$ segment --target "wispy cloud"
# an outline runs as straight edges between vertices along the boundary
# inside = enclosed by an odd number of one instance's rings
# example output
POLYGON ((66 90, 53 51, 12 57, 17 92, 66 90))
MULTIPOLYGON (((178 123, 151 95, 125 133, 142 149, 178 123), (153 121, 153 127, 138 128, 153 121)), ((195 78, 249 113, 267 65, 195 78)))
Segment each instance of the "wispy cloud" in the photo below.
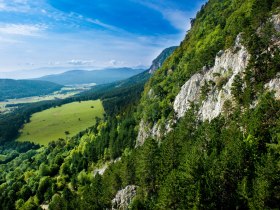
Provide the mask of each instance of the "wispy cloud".
POLYGON ((0 25, 0 34, 16 35, 29 36, 38 36, 40 32, 41 32, 47 29, 47 26, 45 25, 37 25, 17 24, 3 24, 5 25, 0 25))
POLYGON ((185 32, 190 26, 190 18, 194 17, 197 11, 203 2, 207 1, 205 0, 200 0, 196 2, 198 3, 191 3, 194 4, 196 5, 188 9, 183 9, 179 7, 178 6, 178 5, 183 4, 191 4, 187 2, 184 3, 183 1, 177 4, 172 1, 166 1, 152 0, 154 1, 146 0, 133 0, 136 2, 140 4, 144 5, 161 13, 164 18, 172 25, 179 30, 185 32))
POLYGON ((67 62, 67 63, 71 65, 80 66, 90 66, 94 64, 95 62, 95 60, 76 60, 74 59, 67 62))
POLYGON ((169 9, 165 10, 163 14, 166 19, 176 28, 182 31, 186 31, 189 27, 190 29, 190 17, 193 17, 193 13, 189 13, 178 10, 167 10, 169 9))
POLYGON ((0 0, 0 11, 13 12, 17 12, 24 13, 30 11, 30 10, 32 7, 30 3, 32 2, 28 0, 0 0))
POLYGON ((6 43, 4 44, 15 44, 20 43, 20 41, 15 39, 8 38, 0 36, 0 43, 2 44, 6 43))
POLYGON ((114 59, 113 59, 108 62, 109 66, 117 67, 118 65, 118 67, 123 66, 124 66, 125 62, 123 61, 118 61, 114 59))
POLYGON ((86 18, 85 20, 89 22, 89 23, 93 23, 94 24, 110 30, 117 31, 122 31, 121 29, 112 25, 111 25, 104 23, 97 19, 86 18))
POLYGON ((6 5, 2 2, 0 2, 0 10, 2 10, 2 11, 6 9, 6 5))

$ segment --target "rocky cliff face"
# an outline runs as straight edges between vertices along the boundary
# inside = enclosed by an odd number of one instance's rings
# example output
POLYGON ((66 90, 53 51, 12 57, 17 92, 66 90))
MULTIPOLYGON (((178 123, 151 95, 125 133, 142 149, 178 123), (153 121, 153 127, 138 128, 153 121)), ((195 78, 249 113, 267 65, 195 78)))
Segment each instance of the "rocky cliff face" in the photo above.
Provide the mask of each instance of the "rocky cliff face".
POLYGON ((137 187, 133 185, 128 185, 127 187, 119 191, 118 192, 115 197, 112 201, 112 210, 127 210, 132 201, 132 200, 136 195, 137 187))
POLYGON ((145 120, 141 120, 139 127, 139 129, 135 147, 137 147, 142 146, 147 138, 151 137, 156 139, 160 139, 161 137, 165 135, 172 130, 171 125, 173 124, 173 120, 168 122, 164 125, 163 126, 158 123, 155 123, 152 127, 147 123, 143 121, 145 120))
POLYGON ((185 113, 190 107, 191 103, 200 104, 199 116, 203 121, 207 120, 211 120, 217 116, 222 113, 225 102, 232 99, 231 89, 235 76, 239 74, 242 77, 247 65, 249 61, 250 56, 248 52, 245 47, 241 43, 241 35, 239 35, 236 40, 234 48, 224 51, 220 51, 217 55, 215 60, 215 64, 212 68, 208 69, 205 68, 200 72, 192 76, 182 87, 180 92, 176 97, 174 104, 174 109, 177 114, 177 118, 183 117, 185 113))
MULTIPOLYGON (((199 115, 202 120, 210 120, 218 116, 222 111, 226 101, 232 98, 231 93, 231 87, 235 76, 238 74, 242 75, 249 61, 250 56, 247 50, 241 43, 241 33, 236 39, 235 46, 231 49, 225 51, 221 51, 216 55, 215 64, 212 68, 208 69, 205 67, 198 73, 194 74, 182 87, 180 92, 176 97, 173 107, 178 118, 183 117, 186 112, 190 107, 192 103, 200 104, 200 108, 199 115), (206 85, 209 89, 202 97, 202 89, 206 89, 206 85)), ((158 139, 163 135, 169 132, 171 128, 172 121, 166 122, 165 126, 161 126, 157 123, 151 126, 142 120, 139 126, 139 130, 137 140, 136 147, 142 145, 148 137, 152 137, 158 139)))
MULTIPOLYGON (((214 66, 210 68, 205 67, 199 72, 195 74, 189 79, 186 82, 181 88, 180 92, 176 97, 173 106, 177 118, 182 118, 193 103, 199 106, 198 116, 202 121, 211 120, 223 113, 226 113, 227 102, 232 103, 233 96, 231 91, 234 79, 238 74, 242 79, 244 76, 244 72, 250 60, 250 55, 247 49, 242 44, 242 34, 239 34, 236 39, 234 47, 218 53, 216 57, 214 66)), ((160 125, 156 123, 152 125, 142 120, 139 126, 139 131, 136 146, 141 146, 148 137, 159 139, 171 130, 171 125, 177 120, 173 118, 173 121, 166 122, 165 125, 160 125)), ((280 75, 279 74, 264 86, 268 91, 274 91, 276 99, 280 99, 280 75)), ((280 32, 280 14, 274 14, 270 20, 273 24, 277 32, 280 32)), ((280 41, 272 37, 274 44, 280 46, 280 41)))

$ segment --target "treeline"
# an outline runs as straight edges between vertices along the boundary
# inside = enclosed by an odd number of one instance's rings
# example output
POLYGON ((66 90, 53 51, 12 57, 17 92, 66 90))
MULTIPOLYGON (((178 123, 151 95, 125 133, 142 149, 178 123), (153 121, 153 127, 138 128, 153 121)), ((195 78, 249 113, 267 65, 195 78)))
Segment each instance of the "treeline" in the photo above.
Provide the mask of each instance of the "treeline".
POLYGON ((35 96, 42 95, 46 95, 52 93, 52 92, 60 90, 63 86, 50 82, 45 81, 25 80, 20 80, 4 79, 0 79, 0 101, 7 99, 19 98, 35 96))

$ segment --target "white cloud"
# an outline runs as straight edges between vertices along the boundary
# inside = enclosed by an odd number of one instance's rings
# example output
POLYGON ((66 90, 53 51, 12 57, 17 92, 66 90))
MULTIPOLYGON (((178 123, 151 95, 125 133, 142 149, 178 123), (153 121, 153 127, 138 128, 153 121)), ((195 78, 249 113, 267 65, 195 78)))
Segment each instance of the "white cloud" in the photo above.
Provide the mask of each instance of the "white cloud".
POLYGON ((2 37, 0 35, 0 43, 12 44, 16 44, 21 42, 20 41, 13 39, 2 37))
POLYGON ((193 17, 193 14, 188 14, 188 13, 177 10, 176 11, 166 9, 163 14, 164 18, 168 20, 174 27, 182 31, 184 31, 189 28, 190 28, 190 17, 193 17))
POLYGON ((14 35, 31 36, 38 36, 39 33, 47 29, 47 26, 45 25, 38 25, 18 24, 3 24, 5 25, 0 25, 0 32, 1 34, 14 35))
POLYGON ((0 0, 0 11, 13 12, 20 12, 22 13, 30 11, 31 8, 29 2, 30 4, 29 0, 0 0))
POLYGON ((49 61, 47 64, 47 65, 52 66, 57 66, 61 65, 61 62, 59 61, 49 61))
POLYGON ((126 63, 122 61, 118 61, 114 59, 113 59, 108 62, 110 66, 122 66, 126 63))
POLYGON ((110 60, 109 63, 109 64, 113 66, 117 65, 117 61, 113 59, 114 60, 110 60))
POLYGON ((197 8, 193 9, 191 10, 193 11, 183 11, 178 8, 176 8, 172 7, 172 3, 168 2, 161 1, 153 2, 145 0, 137 0, 137 2, 161 13, 162 15, 172 26, 185 33, 186 30, 190 28, 190 18, 194 17, 197 10, 197 8))
POLYGON ((7 6, 2 2, 0 2, 0 11, 2 11, 6 10, 7 6))
POLYGON ((97 19, 86 18, 86 21, 90 23, 93 23, 94 24, 110 30, 117 31, 121 31, 121 29, 112 25, 111 25, 104 23, 97 19))
POLYGON ((95 60, 76 60, 74 59, 67 62, 67 63, 71 65, 83 66, 87 66, 92 65, 95 63, 95 60))

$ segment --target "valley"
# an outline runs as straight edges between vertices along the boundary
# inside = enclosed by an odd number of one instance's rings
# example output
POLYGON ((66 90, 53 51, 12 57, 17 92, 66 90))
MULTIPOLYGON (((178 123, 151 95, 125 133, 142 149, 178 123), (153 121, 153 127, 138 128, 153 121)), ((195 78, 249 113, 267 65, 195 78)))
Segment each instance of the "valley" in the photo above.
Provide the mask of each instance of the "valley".
POLYGON ((67 104, 57 107, 49 109, 33 114, 30 119, 30 122, 25 124, 23 128, 20 132, 20 137, 16 140, 21 142, 28 141, 41 145, 46 145, 50 142, 56 140, 69 138, 90 127, 94 125, 96 121, 96 118, 102 119, 103 117, 104 111, 102 103, 99 99, 95 101, 89 101, 75 102, 67 104))
POLYGON ((11 112, 20 106, 27 104, 39 102, 44 101, 48 101, 64 99, 68 98, 75 95, 91 89, 96 84, 92 83, 90 84, 70 85, 65 86, 63 87, 59 90, 49 94, 40 96, 34 96, 22 98, 12 99, 7 99, 3 101, 0 101, 0 114, 3 114, 11 112))

